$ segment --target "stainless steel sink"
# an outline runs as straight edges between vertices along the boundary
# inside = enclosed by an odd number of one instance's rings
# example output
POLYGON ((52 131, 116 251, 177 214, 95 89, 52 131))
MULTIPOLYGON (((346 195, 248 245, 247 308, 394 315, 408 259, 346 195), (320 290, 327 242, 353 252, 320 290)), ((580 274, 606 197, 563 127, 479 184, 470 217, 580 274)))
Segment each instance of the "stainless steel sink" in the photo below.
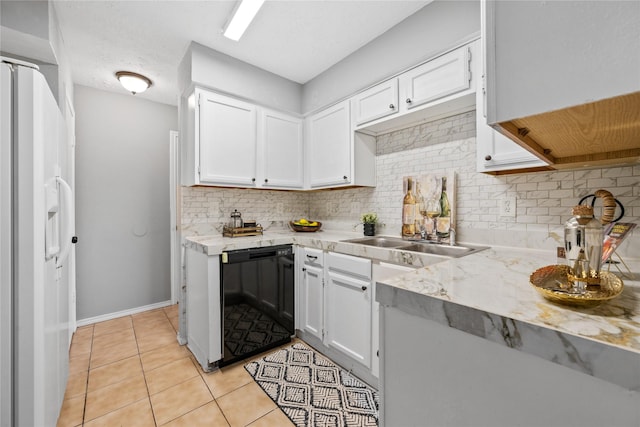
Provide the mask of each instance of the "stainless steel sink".
POLYGON ((402 250, 424 253, 457 258, 464 256, 486 249, 488 247, 476 246, 453 246, 430 243, 418 243, 412 245, 401 247, 402 250))
POLYGON ((400 238, 386 237, 375 237, 368 237, 346 240, 343 242, 372 246, 429 254, 454 258, 458 258, 478 252, 489 248, 485 246, 467 245, 458 245, 452 246, 443 244, 439 244, 425 241, 408 241, 400 238))
POLYGON ((344 242, 361 244, 363 245, 380 247, 389 248, 396 248, 400 246, 406 246, 411 243, 400 239, 395 238, 379 237, 365 237, 363 238, 352 239, 350 240, 345 240, 344 242))

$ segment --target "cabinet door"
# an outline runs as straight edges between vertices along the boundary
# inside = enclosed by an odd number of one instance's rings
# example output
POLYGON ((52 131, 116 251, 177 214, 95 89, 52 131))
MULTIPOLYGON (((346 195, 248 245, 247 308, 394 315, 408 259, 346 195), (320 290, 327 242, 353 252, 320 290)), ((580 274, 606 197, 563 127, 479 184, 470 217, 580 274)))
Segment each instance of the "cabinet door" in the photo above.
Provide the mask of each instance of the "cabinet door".
POLYGON ((400 78, 401 86, 404 91, 404 108, 411 109, 425 103, 430 102, 454 93, 469 89, 471 84, 470 61, 470 52, 469 47, 465 46, 434 59, 403 74, 400 78))
POLYGON ((293 331, 295 328, 295 275, 293 272, 295 271, 295 261, 287 257, 279 257, 278 260, 279 265, 278 268, 281 279, 279 282, 279 309, 278 316, 285 326, 293 331))
POLYGON ((325 344, 344 353, 367 367, 371 367, 371 317, 372 313, 371 294, 371 281, 358 279, 329 270, 327 278, 326 293, 325 344))
POLYGON ((199 111, 197 124, 199 147, 200 181, 204 183, 212 183, 226 185, 254 186, 256 177, 256 109, 254 105, 209 92, 201 91, 199 95, 199 111))
POLYGON ((351 183, 352 143, 352 134, 350 130, 350 122, 349 101, 344 101, 308 118, 307 159, 307 164, 309 176, 309 183, 311 187, 319 187, 351 183))
POLYGON ((351 103, 355 124, 358 125, 372 121, 398 112, 398 78, 392 79, 377 85, 353 97, 351 103))
POLYGON ((323 269, 319 267, 310 265, 304 265, 303 270, 302 281, 300 289, 301 294, 300 296, 301 310, 300 314, 301 328, 321 340, 323 339, 323 310, 324 306, 323 277, 323 269))
POLYGON ((400 265, 383 262, 378 262, 373 264, 372 272, 373 276, 372 285, 372 299, 373 303, 372 314, 372 360, 371 371, 375 377, 379 377, 379 365, 380 321, 379 323, 380 304, 376 301, 375 292, 375 284, 380 281, 418 269, 412 266, 400 265))
POLYGON ((497 171, 518 170, 532 168, 548 167, 547 163, 541 160, 508 138, 493 129, 486 124, 486 119, 478 114, 477 125, 477 170, 480 172, 490 172, 497 171))
MULTIPOLYGON (((487 72, 486 49, 487 40, 485 36, 481 41, 481 61, 474 61, 474 74, 483 76, 481 85, 476 88, 476 138, 477 172, 493 172, 545 167, 547 164, 505 136, 496 131, 487 124, 486 113, 487 98, 486 89, 487 72)), ((483 34, 486 29, 483 24, 483 34)))
POLYGON ((269 110, 262 110, 260 117, 260 145, 262 173, 261 174, 261 187, 294 188, 302 188, 304 184, 303 169, 303 127, 302 120, 296 117, 269 110))

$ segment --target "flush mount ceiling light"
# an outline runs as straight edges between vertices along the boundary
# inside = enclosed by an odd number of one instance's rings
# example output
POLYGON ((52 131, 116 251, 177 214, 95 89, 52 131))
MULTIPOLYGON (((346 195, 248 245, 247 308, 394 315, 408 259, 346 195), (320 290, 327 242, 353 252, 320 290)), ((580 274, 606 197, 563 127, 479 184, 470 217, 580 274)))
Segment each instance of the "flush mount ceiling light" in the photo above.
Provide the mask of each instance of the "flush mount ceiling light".
POLYGON ((120 82, 124 88, 133 94, 141 93, 145 91, 152 85, 152 81, 148 78, 142 75, 133 72, 123 71, 118 71, 115 75, 120 82))
POLYGON ((223 32, 224 36, 232 40, 237 41, 241 38, 248 26, 252 21, 264 2, 264 0, 240 0, 233 12, 232 17, 228 22, 223 32))

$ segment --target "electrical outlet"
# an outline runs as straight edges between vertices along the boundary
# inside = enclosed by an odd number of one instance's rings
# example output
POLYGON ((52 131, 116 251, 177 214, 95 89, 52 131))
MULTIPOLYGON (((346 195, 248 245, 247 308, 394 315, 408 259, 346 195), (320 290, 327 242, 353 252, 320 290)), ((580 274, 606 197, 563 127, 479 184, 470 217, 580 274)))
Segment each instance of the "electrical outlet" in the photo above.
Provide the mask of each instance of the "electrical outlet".
POLYGON ((276 210, 277 214, 281 214, 280 215, 284 213, 284 206, 282 202, 278 202, 280 203, 276 203, 276 210))
POLYGON ((499 216, 506 217, 516 217, 516 199, 513 195, 509 197, 504 197, 500 199, 499 206, 499 216))
POLYGON ((360 202, 354 201, 352 201, 351 204, 351 214, 357 214, 359 213, 361 209, 360 202))
POLYGON ((338 214, 338 206, 336 202, 332 201, 328 202, 327 201, 326 209, 327 207, 327 213, 330 215, 334 215, 338 214))

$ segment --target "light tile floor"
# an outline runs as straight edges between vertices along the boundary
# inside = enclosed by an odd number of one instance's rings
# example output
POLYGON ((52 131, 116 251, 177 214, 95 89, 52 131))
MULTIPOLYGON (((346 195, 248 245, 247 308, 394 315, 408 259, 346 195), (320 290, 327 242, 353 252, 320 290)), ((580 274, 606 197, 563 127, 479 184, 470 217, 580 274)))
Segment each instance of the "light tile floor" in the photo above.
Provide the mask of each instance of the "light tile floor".
POLYGON ((260 427, 293 425, 287 417, 253 380, 244 368, 246 360, 210 373, 204 373, 187 348, 177 344, 178 306, 162 308, 82 327, 74 334, 70 351, 69 376, 66 392, 58 423, 58 427, 134 426, 147 427, 158 426, 183 427, 212 426, 243 426, 260 427))

